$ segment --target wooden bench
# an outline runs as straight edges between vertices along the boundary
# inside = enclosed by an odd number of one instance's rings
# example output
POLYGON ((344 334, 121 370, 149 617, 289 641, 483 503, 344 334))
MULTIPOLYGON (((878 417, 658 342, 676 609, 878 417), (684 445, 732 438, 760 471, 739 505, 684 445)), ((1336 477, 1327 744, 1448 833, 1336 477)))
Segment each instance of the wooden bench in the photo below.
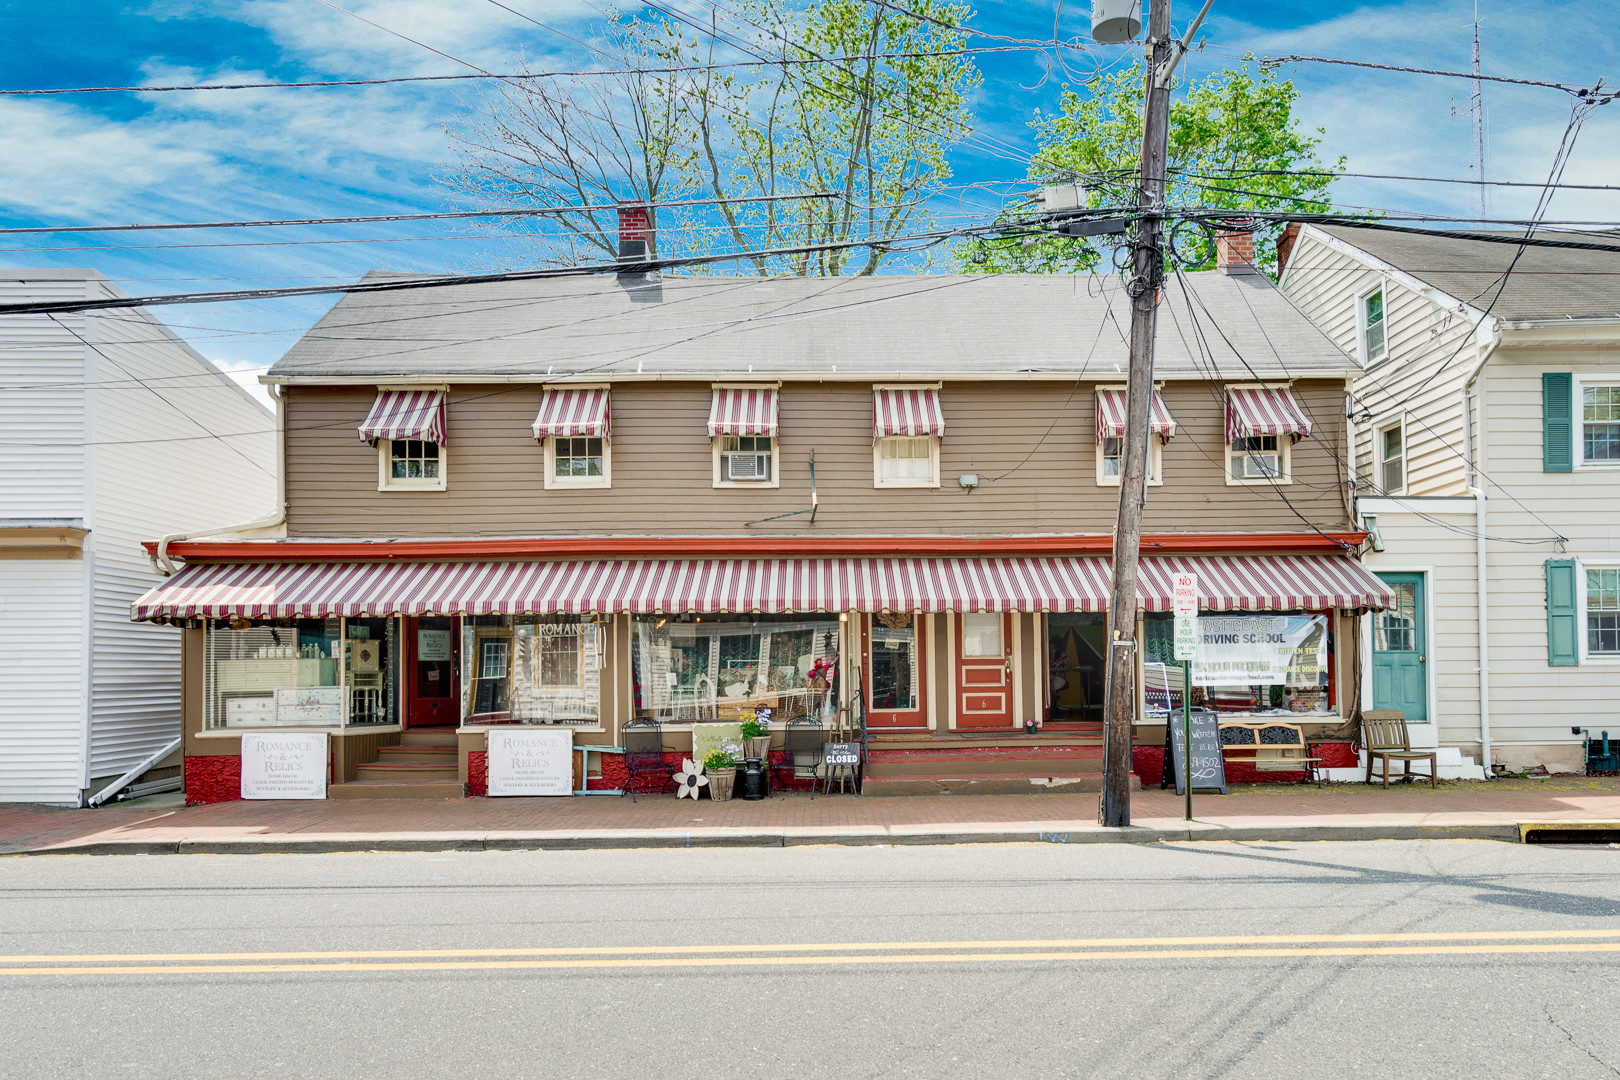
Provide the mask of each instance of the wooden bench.
POLYGON ((1223 756, 1227 761, 1251 764, 1259 771, 1302 772, 1301 783, 1313 782, 1320 786, 1315 767, 1323 760, 1311 755, 1301 725, 1260 721, 1256 722, 1224 722, 1219 725, 1223 756))
POLYGON ((1409 767, 1413 761, 1427 760, 1430 768, 1431 787, 1437 787, 1437 752, 1428 750, 1413 750, 1410 745, 1409 733, 1404 714, 1401 710, 1367 710, 1362 713, 1361 732, 1361 743, 1367 754, 1367 769, 1366 784, 1373 782, 1375 761, 1382 761, 1383 787, 1389 787, 1389 763, 1394 760, 1403 762, 1403 773, 1397 778, 1407 782, 1422 778, 1422 774, 1412 774, 1409 767))

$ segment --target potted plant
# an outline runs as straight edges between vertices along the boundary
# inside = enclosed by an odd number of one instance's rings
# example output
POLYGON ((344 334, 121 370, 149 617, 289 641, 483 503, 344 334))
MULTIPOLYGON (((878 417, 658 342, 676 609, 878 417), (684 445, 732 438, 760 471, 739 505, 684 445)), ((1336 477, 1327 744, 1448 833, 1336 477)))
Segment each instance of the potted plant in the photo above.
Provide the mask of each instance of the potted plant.
POLYGON ((731 797, 738 765, 742 751, 740 744, 727 739, 704 758, 704 772, 708 780, 710 797, 715 801, 728 801, 731 797))
POLYGON ((768 761, 771 737, 769 723, 772 709, 763 707, 753 712, 745 712, 741 714, 742 726, 741 732, 743 749, 742 755, 743 759, 756 759, 768 761))

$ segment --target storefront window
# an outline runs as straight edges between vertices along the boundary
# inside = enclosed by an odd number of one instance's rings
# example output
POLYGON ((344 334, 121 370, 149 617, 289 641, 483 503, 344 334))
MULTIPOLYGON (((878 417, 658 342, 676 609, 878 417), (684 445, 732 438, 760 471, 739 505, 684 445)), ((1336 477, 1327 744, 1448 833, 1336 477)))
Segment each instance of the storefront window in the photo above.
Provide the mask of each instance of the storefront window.
POLYGON ((463 717, 469 723, 561 724, 594 725, 600 721, 600 687, 605 635, 601 626, 582 616, 470 616, 463 620, 463 717))
POLYGON ((918 709, 917 639, 914 614, 874 616, 871 628, 871 663, 872 709, 904 711, 918 709))
POLYGON ((1106 616, 1101 613, 1054 613, 1047 617, 1049 687, 1052 718, 1068 721, 1100 722, 1103 718, 1106 668, 1106 616))
POLYGON ((637 716, 678 723, 735 718, 742 710, 770 706, 778 719, 820 714, 830 697, 840 641, 838 620, 823 615, 637 616, 634 622, 633 673, 637 716))
POLYGON ((205 629, 204 730, 215 730, 387 724, 397 722, 397 691, 391 661, 396 645, 397 623, 391 619, 347 619, 215 620, 205 629))
MULTIPOLYGON (((1332 715, 1334 707, 1329 666, 1333 645, 1329 616, 1324 613, 1214 613, 1198 617, 1199 655, 1192 669, 1192 704, 1226 713, 1317 716, 1332 715)), ((1149 715, 1182 709, 1183 672, 1174 657, 1173 614, 1148 613, 1144 622, 1144 697, 1149 715)))

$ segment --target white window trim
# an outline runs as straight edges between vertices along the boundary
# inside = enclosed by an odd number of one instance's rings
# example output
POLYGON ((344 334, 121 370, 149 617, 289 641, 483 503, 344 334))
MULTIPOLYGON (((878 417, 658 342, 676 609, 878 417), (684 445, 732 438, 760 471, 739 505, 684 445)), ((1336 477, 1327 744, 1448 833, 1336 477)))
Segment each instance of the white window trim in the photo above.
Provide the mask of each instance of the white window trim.
POLYGON ((1600 570, 1620 568, 1620 559, 1611 558, 1588 561, 1576 558, 1579 659, 1580 665, 1620 665, 1620 654, 1601 653, 1592 655, 1589 651, 1588 626, 1588 597, 1586 575, 1588 569, 1600 570))
MULTIPOLYGON (((713 468, 712 485, 715 489, 755 490, 780 488, 780 439, 772 436, 770 453, 771 469, 771 478, 767 481, 729 481, 724 479, 721 447, 726 436, 716 436, 711 439, 713 468)), ((763 436, 749 436, 758 438, 763 436)))
POLYGON ((936 489, 940 487, 940 438, 936 436, 886 436, 873 442, 874 488, 891 489, 936 489), (881 474, 881 446, 884 441, 892 438, 927 438, 930 445, 931 479, 926 480, 894 479, 884 479, 881 474))
POLYGON ((603 475, 596 477, 557 476, 555 472, 557 436, 545 436, 544 441, 544 486, 545 490, 568 489, 606 489, 611 487, 611 441, 603 437, 603 475))
MULTIPOLYGON (((1163 442, 1162 438, 1150 435, 1149 444, 1150 456, 1147 486, 1152 487, 1162 486, 1162 468, 1163 442)), ((1122 475, 1107 476, 1104 472, 1104 463, 1103 444, 1099 441, 1094 444, 1096 480, 1097 486, 1110 487, 1122 486, 1122 475)))
POLYGON ((1358 293, 1356 297, 1355 323, 1356 327, 1356 354, 1363 369, 1369 369, 1388 360, 1391 356, 1390 339, 1391 314, 1390 307, 1390 294, 1387 280, 1381 274, 1376 284, 1358 293), (1366 342, 1366 332, 1368 325, 1366 314, 1366 301, 1375 294, 1383 293, 1383 312, 1384 341, 1382 354, 1375 358, 1369 357, 1366 342))
MULTIPOLYGON (((447 491, 448 455, 447 448, 439 443, 439 475, 435 478, 394 478, 390 474, 391 439, 384 437, 377 440, 379 477, 378 490, 387 492, 424 491, 447 491)), ((426 440, 408 440, 413 441, 430 441, 426 440)))
POLYGON ((1279 468, 1280 476, 1269 478, 1242 479, 1232 476, 1232 462, 1235 452, 1231 443, 1226 444, 1223 466, 1223 472, 1227 486, 1250 487, 1254 486, 1269 487, 1275 485, 1286 485, 1291 483, 1291 451, 1294 440, 1291 436, 1282 435, 1278 438, 1279 468))
POLYGON ((1588 386, 1620 386, 1620 374, 1605 374, 1577 375, 1572 380, 1572 448, 1574 467, 1578 469, 1609 470, 1620 468, 1620 462, 1600 461, 1587 462, 1584 455, 1584 421, 1583 416, 1584 388, 1588 386))
POLYGON ((1383 496, 1405 496, 1409 485, 1410 447, 1407 438, 1407 415, 1404 411, 1393 421, 1374 424, 1372 455, 1377 487, 1383 496), (1399 428, 1401 447, 1401 482, 1397 491, 1383 488, 1385 458, 1383 456, 1383 436, 1386 431, 1399 428))

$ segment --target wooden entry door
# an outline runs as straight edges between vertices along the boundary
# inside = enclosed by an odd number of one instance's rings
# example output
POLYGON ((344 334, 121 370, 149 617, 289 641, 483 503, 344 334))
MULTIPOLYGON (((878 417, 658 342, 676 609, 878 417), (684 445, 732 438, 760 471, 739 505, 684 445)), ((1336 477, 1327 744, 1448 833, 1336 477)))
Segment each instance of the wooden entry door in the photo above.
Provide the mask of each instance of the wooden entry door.
POLYGON ((405 727, 410 728, 459 726, 460 721, 458 664, 459 648, 457 619, 447 616, 424 616, 405 619, 406 689, 405 727))
POLYGON ((957 728, 962 729, 995 729, 1012 727, 1014 722, 1012 675, 1012 616, 1006 613, 966 613, 956 616, 957 710, 957 728))
POLYGON ((1428 722, 1427 703, 1426 627, 1424 575, 1420 573, 1385 573, 1379 575, 1390 587, 1397 601, 1395 606, 1373 615, 1372 683, 1374 708, 1402 710, 1409 725, 1428 722))
POLYGON ((863 652, 867 723, 872 728, 928 728, 927 691, 926 636, 922 628, 923 618, 916 615, 890 615, 876 614, 864 617, 865 646, 863 652))

